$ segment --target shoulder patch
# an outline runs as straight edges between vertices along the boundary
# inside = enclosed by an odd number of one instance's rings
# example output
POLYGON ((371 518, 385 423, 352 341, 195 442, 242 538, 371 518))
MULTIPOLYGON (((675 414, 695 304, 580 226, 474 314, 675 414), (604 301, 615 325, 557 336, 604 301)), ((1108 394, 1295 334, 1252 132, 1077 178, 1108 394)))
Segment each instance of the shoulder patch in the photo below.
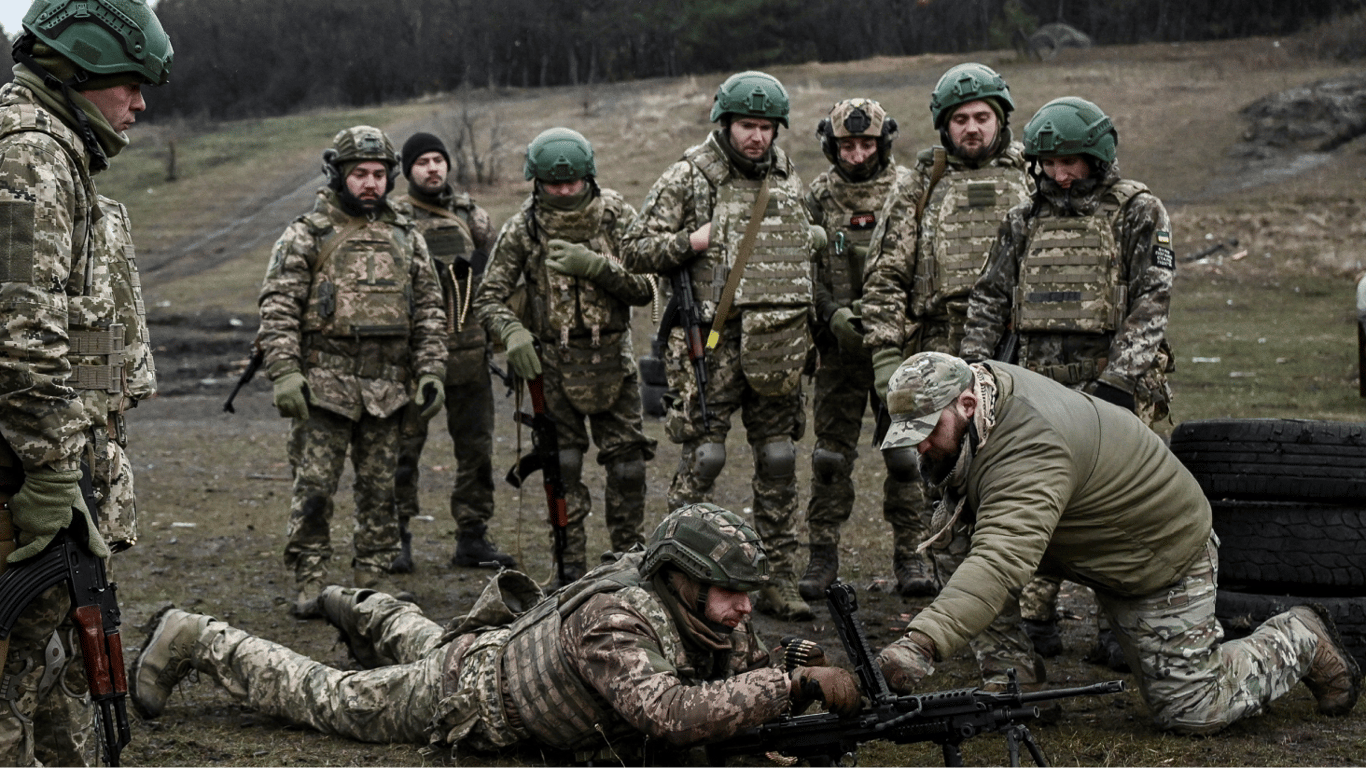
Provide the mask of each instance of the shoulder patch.
POLYGON ((1158 230, 1154 234, 1154 240, 1152 248, 1152 262, 1155 267, 1170 270, 1175 269, 1175 261, 1174 252, 1171 246, 1170 232, 1158 230))

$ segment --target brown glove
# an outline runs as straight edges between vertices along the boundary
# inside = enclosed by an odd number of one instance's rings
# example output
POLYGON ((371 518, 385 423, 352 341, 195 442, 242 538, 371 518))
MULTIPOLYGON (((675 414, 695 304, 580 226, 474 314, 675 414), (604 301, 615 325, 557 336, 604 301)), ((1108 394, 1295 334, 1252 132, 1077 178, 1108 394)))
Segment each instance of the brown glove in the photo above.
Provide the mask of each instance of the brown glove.
POLYGON ((781 639, 779 647, 772 652, 783 659, 784 669, 790 672, 799 667, 820 667, 829 666, 823 648, 813 641, 793 636, 786 636, 781 639))
POLYGON ((841 717, 847 717, 857 713, 861 705, 860 695, 853 677, 848 671, 838 667, 799 667, 792 671, 790 697, 795 709, 814 700, 819 700, 825 703, 827 709, 841 717))
POLYGON ((901 694, 911 693, 919 681, 933 672, 933 666, 936 650, 934 641, 928 636, 917 630, 913 630, 878 653, 877 662, 891 690, 901 694))

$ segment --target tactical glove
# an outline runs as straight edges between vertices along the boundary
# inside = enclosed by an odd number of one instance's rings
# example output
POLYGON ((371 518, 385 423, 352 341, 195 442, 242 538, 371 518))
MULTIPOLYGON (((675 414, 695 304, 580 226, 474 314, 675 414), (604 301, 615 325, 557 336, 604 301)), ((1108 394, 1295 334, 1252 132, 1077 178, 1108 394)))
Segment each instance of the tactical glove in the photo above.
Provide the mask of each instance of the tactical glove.
POLYGON ((863 333, 854 325, 858 319, 853 310, 847 307, 842 307, 830 316, 829 327, 835 336, 841 349, 848 353, 864 353, 863 333))
POLYGON ((825 666, 827 667, 799 667, 791 673, 790 699, 795 709, 816 700, 823 701, 829 711, 841 717, 847 717, 857 713, 861 705, 860 696, 853 675, 843 668, 825 666))
POLYGON ((303 374, 297 370, 291 370, 280 375, 274 379, 274 403, 281 416, 291 418, 308 419, 308 397, 306 380, 303 374))
POLYGON ((535 379, 541 375, 542 368, 538 353, 535 348, 534 336, 520 323, 512 322, 502 332, 502 340, 506 349, 509 366, 516 375, 527 380, 535 379))
POLYGON ((546 262, 549 268, 558 272, 591 280, 596 280, 608 266, 607 258, 581 244, 577 244, 558 239, 551 239, 549 243, 549 251, 546 262))
POLYGON ((812 246, 813 252, 823 251, 828 246, 828 237, 825 229, 818 225, 809 225, 809 230, 812 236, 812 246))
POLYGON ((36 469, 27 472, 22 486, 7 503, 21 546, 8 556, 7 563, 17 563, 42 552, 60 530, 71 525, 73 521, 73 511, 82 514, 86 528, 88 549, 97 557, 108 558, 110 551, 97 531, 78 485, 81 475, 80 470, 62 471, 47 469, 36 469))
POLYGON ((1136 403, 1134 395, 1106 383, 1098 381, 1092 394, 1096 398, 1112 403, 1131 412, 1135 411, 1136 403))
POLYGON ((782 656, 784 669, 788 671, 792 671, 799 667, 822 667, 829 666, 828 661, 823 648, 813 641, 793 636, 786 636, 781 639, 779 648, 774 651, 782 656))
POLYGON ((878 396, 882 403, 886 404, 890 378, 904 360, 900 350, 888 347, 879 349, 873 353, 872 357, 874 376, 874 385, 878 396))
POLYGON ((421 410, 419 415, 422 421, 428 421, 438 413, 444 404, 445 399, 443 378, 432 374, 425 374, 419 378, 416 399, 416 404, 421 410))
POLYGON ((877 662, 891 690, 901 694, 911 693, 919 681, 933 672, 934 668, 935 644, 931 638, 918 630, 913 630, 880 652, 877 657, 877 662))

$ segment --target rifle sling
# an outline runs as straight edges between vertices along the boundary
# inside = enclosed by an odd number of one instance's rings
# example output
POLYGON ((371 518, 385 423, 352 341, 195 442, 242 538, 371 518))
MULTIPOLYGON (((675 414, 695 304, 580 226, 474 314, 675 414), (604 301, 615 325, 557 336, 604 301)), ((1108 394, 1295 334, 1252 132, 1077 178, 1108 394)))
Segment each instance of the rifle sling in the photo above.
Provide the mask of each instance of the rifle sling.
POLYGON ((769 176, 766 175, 763 180, 735 258, 735 262, 727 277, 706 345, 708 349, 715 349, 728 316, 747 262, 753 251, 755 243, 769 199, 769 176))
POLYGON ((929 198, 937 184, 942 178, 946 169, 947 157, 946 150, 941 146, 936 146, 933 151, 933 161, 931 172, 930 181, 926 189, 917 201, 915 215, 915 223, 918 227, 929 198))

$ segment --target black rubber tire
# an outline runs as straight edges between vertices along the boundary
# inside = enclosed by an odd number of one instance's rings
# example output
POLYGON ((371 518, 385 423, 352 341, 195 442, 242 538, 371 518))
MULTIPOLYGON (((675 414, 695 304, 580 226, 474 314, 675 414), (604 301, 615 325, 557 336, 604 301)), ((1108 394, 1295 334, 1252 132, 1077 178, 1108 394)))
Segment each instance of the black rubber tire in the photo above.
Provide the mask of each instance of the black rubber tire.
POLYGON ((1195 477, 1210 499, 1277 500, 1309 500, 1360 504, 1366 497, 1366 423, 1279 419, 1227 419, 1182 422, 1171 435, 1170 448, 1195 477))
POLYGON ((1309 597, 1244 593, 1221 589, 1217 593, 1216 614, 1230 639, 1245 636, 1267 619, 1296 605, 1311 603, 1317 603, 1327 608, 1347 649, 1361 664, 1366 665, 1366 597, 1309 597))
POLYGON ((1366 595, 1366 507, 1350 507, 1309 502, 1273 502, 1212 500, 1214 528, 1221 540, 1219 574, 1221 584, 1242 590, 1266 592, 1290 591, 1299 594, 1366 595))

